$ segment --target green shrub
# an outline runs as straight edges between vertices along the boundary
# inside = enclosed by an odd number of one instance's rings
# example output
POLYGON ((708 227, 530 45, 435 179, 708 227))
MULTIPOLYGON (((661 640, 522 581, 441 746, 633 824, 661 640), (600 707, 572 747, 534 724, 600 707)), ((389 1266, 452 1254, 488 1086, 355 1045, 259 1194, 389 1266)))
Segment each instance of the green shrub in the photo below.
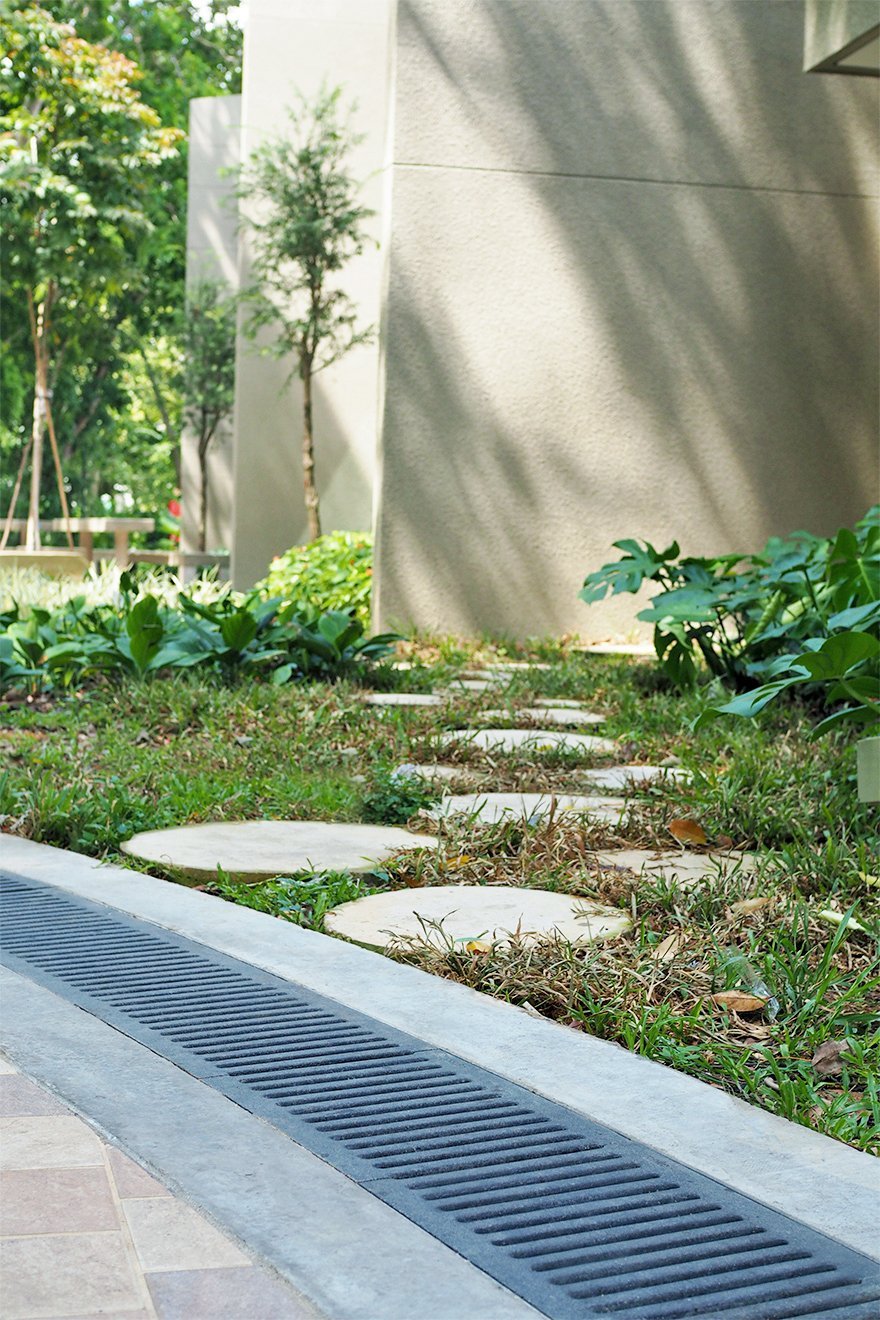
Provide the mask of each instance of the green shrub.
POLYGON ((388 654, 397 637, 390 634, 367 638, 362 623, 348 612, 329 610, 303 617, 292 602, 263 598, 255 592, 245 596, 229 591, 205 601, 181 592, 171 606, 150 593, 137 594, 135 579, 122 575, 119 602, 89 606, 81 595, 52 610, 34 606, 24 611, 16 605, 0 613, 0 688, 67 688, 100 675, 143 677, 166 671, 196 668, 216 672, 228 681, 253 670, 270 674, 277 684, 301 677, 338 678, 360 665, 388 654))
POLYGON ((368 627, 372 578, 372 538, 366 533, 335 532, 323 536, 309 544, 293 547, 271 562, 269 574, 255 589, 267 595, 279 597, 303 615, 319 614, 329 610, 353 611, 364 627, 368 627))
POLYGON ((743 693, 761 684, 783 655, 791 659, 836 634, 871 629, 880 619, 880 507, 874 507, 853 530, 846 528, 830 539, 800 532, 787 539, 772 538, 761 554, 744 556, 736 554, 708 558, 682 557, 677 542, 662 551, 630 539, 614 543, 624 554, 587 577, 580 595, 588 604, 604 599, 607 595, 638 591, 645 582, 657 582, 661 588, 638 617, 654 625, 654 646, 663 669, 677 686, 688 689, 696 682, 701 661, 724 685, 743 693))

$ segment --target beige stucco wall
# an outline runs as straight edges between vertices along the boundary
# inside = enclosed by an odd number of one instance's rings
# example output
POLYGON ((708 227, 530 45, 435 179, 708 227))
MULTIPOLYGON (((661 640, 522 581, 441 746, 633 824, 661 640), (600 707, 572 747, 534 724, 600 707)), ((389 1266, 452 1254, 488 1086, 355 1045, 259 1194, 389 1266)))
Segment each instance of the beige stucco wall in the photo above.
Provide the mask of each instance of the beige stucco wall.
POLYGON ((877 30, 880 25, 880 4, 875 0, 806 0, 805 21, 804 68, 808 71, 827 68, 839 64, 844 73, 849 67, 877 69, 877 30))
MULTIPOLYGON (((356 101, 355 128, 365 139, 350 155, 353 175, 367 181, 362 193, 363 203, 378 213, 370 227, 378 239, 384 192, 383 173, 389 93, 389 28, 392 11, 391 0, 249 0, 246 17, 243 80, 242 149, 244 160, 266 135, 284 135, 284 107, 293 101, 295 89, 311 97, 324 83, 343 86, 345 102, 356 101)), ((235 430, 235 500, 233 542, 233 582, 245 588, 263 575, 272 556, 307 537, 301 473, 301 388, 297 380, 285 384, 291 363, 259 355, 252 344, 240 336, 237 352, 235 430)), ((377 426, 378 346, 359 347, 315 379, 316 474, 324 530, 370 528, 377 426)), ((343 286, 361 310, 361 326, 379 322, 383 257, 375 246, 350 263, 343 275, 343 286)), ((247 242, 240 244, 240 280, 244 288, 249 280, 247 242)))
POLYGON ((693 553, 758 548, 769 535, 807 526, 821 533, 857 517, 874 497, 877 482, 876 87, 867 79, 816 79, 802 74, 804 10, 796 0, 767 4, 738 0, 399 0, 392 186, 383 337, 384 391, 377 518, 377 621, 468 632, 490 629, 521 635, 575 630, 588 637, 629 631, 634 620, 630 598, 588 610, 576 598, 584 574, 612 557, 611 541, 636 534, 663 544, 676 537, 693 553))
MULTIPOLYGON (((187 287, 203 279, 221 281, 234 291, 238 280, 238 249, 234 170, 240 159, 241 96, 199 98, 190 102, 187 229, 187 287)), ((220 426, 208 451, 208 510, 206 544, 209 549, 228 548, 232 538, 233 482, 233 438, 231 418, 220 426)), ((185 428, 181 448, 182 549, 197 549, 200 499, 200 479, 196 440, 185 428)))

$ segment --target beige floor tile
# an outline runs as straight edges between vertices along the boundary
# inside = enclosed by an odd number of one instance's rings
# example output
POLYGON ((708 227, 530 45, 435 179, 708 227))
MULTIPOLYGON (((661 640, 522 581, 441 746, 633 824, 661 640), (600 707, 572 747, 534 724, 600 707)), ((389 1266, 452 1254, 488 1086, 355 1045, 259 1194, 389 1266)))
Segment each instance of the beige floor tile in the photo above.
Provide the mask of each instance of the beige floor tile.
POLYGON ((47 1090, 23 1075, 0 1075, 0 1116, 39 1116, 57 1114, 69 1114, 69 1109, 47 1090))
POLYGON ((7 1239, 0 1243, 0 1287, 4 1320, 37 1320, 41 1318, 105 1312, 138 1312, 144 1309, 143 1285, 136 1272, 122 1233, 103 1233, 7 1239))
POLYGON ((33 1117, 13 1117, 4 1119, 0 1131, 0 1169, 60 1168, 103 1164, 103 1151, 99 1139, 81 1120, 72 1115, 33 1117))
POLYGON ((250 1261, 234 1244, 190 1207, 176 1199, 155 1197, 148 1199, 131 1199, 123 1202, 123 1208, 142 1268, 146 1271, 178 1270, 249 1265, 250 1261))
POLYGON ((32 1169, 0 1172, 0 1232, 3 1236, 118 1231, 121 1227, 105 1168, 84 1167, 69 1169, 32 1169))
POLYGON ((157 1181, 139 1165, 115 1147, 107 1145, 105 1147, 113 1178, 120 1198, 144 1198, 160 1196, 166 1197, 171 1195, 167 1188, 157 1181))

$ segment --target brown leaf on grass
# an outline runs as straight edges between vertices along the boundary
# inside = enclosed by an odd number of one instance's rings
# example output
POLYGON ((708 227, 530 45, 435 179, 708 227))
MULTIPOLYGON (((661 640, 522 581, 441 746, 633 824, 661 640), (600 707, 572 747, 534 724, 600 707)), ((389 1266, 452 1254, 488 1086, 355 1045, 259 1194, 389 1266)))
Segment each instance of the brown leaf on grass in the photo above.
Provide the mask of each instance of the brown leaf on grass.
POLYGON ((721 1007, 725 1007, 735 1012, 742 1013, 749 1013, 758 1011, 764 1007, 768 1001, 766 997, 761 997, 737 990, 732 990, 715 993, 711 996, 712 1002, 721 1007))
POLYGON ((670 961, 678 954, 686 942, 686 936, 683 931, 679 930, 666 936, 651 952, 653 958, 662 962, 670 961))
POLYGON ((679 843, 699 846, 707 844, 707 836, 705 831, 698 821, 687 818, 675 818, 668 822, 668 830, 679 843))
POLYGON ((473 953, 488 954, 492 952, 492 945, 482 940, 474 939, 466 942, 464 946, 466 952, 473 953))
POLYGON ((775 901, 773 895, 768 895, 739 901, 730 905, 730 909, 731 913, 741 915, 747 915, 757 911, 775 901))
POLYGON ((844 1061, 843 1056, 849 1051, 850 1043, 848 1039, 843 1039, 827 1041, 818 1047, 812 1056, 811 1063, 818 1075, 824 1077, 836 1076, 841 1074, 844 1061))
POLYGON ((728 850, 734 848, 734 841, 732 837, 725 835, 719 835, 716 840, 716 847, 723 850, 728 850))

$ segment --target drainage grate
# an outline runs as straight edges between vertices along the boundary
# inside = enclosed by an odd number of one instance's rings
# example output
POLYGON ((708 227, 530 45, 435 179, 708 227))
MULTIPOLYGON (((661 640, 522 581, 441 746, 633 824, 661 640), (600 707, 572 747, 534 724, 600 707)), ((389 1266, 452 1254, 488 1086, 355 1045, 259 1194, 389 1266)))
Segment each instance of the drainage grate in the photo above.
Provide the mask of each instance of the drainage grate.
POLYGON ((110 1024, 282 1129, 552 1318, 575 1320, 612 1316, 644 1320, 721 1316, 749 1320, 818 1317, 867 1320, 878 1316, 880 1281, 872 1261, 701 1174, 509 1082, 319 995, 137 919, 31 881, 1 876, 3 961, 110 1024))

